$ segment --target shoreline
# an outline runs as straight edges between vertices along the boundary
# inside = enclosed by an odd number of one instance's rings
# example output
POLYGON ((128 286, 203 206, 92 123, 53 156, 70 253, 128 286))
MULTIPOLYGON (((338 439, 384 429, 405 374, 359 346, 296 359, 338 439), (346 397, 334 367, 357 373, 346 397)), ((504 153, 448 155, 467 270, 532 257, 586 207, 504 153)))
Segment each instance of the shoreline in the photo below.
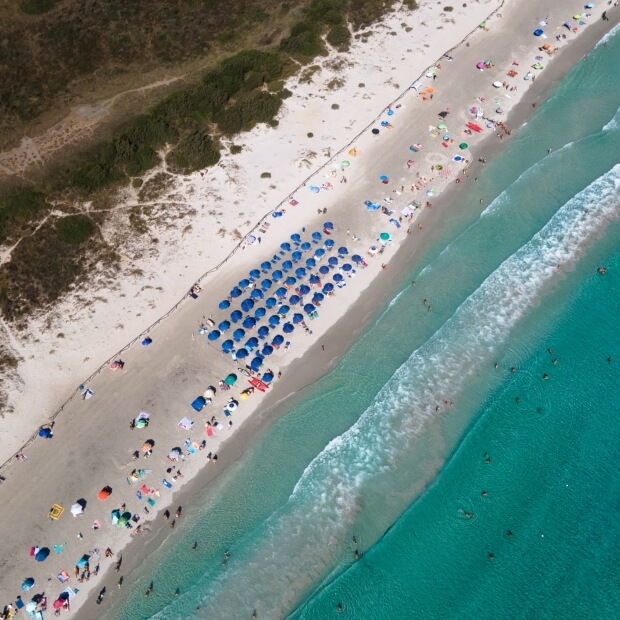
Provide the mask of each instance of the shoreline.
MULTIPOLYGON (((411 268, 411 262, 432 243, 432 234, 425 233, 423 237, 423 241, 421 245, 414 244, 414 239, 401 241, 400 247, 392 246, 386 256, 390 274, 389 278, 380 277, 381 271, 376 270, 376 263, 370 271, 372 277, 372 271, 378 272, 360 288, 359 279, 354 283, 356 298, 349 301, 348 306, 356 309, 349 310, 346 315, 333 322, 324 329, 321 338, 329 338, 329 369, 320 368, 320 364, 313 364, 318 360, 324 361, 318 340, 305 349, 301 358, 298 356, 281 366, 286 380, 281 386, 276 382, 272 391, 266 398, 246 412, 243 426, 246 430, 239 433, 234 433, 222 443, 220 464, 219 471, 239 458, 245 445, 250 441, 251 431, 267 418, 272 422, 276 419, 274 413, 288 405, 291 399, 291 394, 317 380, 336 364, 349 347, 353 337, 357 337, 365 329, 376 314, 378 304, 384 299, 387 291, 394 291, 399 278, 391 274, 398 273, 402 275, 411 268), (346 317, 347 329, 341 327, 346 317), (248 416, 254 418, 252 423, 247 421, 248 416), (338 334, 339 338, 333 338, 334 334, 338 334)), ((206 488, 217 475, 218 469, 199 467, 200 473, 187 481, 178 492, 174 493, 174 501, 183 503, 193 488, 197 487, 206 488)), ((427 211, 423 209, 417 222, 423 223, 426 229, 431 229, 436 234, 436 225, 439 219, 447 217, 446 209, 439 206, 443 203, 448 202, 457 195, 454 186, 451 191, 445 192, 436 201, 436 208, 427 211)), ((570 61, 569 54, 560 54, 560 58, 566 57, 564 70, 559 63, 552 63, 551 68, 559 64, 557 80, 549 83, 547 79, 539 80, 541 84, 539 96, 548 93, 557 81, 576 61, 570 61)), ((124 553, 132 548, 136 549, 139 544, 145 546, 159 546, 158 537, 162 533, 162 540, 167 539, 163 535, 163 527, 154 527, 153 532, 158 529, 160 533, 152 533, 144 543, 134 543, 122 548, 124 553)), ((162 325, 154 335, 156 341, 164 342, 174 337, 172 325, 162 325)), ((524 119, 528 116, 526 103, 531 106, 526 93, 514 110, 516 120, 521 110, 524 119)), ((197 313, 190 301, 181 308, 179 314, 181 318, 189 319, 197 313)), ((224 276, 220 274, 214 278, 213 289, 224 289, 226 285, 224 276)), ((97 581, 96 590, 105 585, 112 586, 104 570, 101 577, 97 581)), ((493 151, 493 147, 489 145, 490 134, 476 148, 485 149, 485 153, 493 151)), ((132 571, 132 563, 126 562, 123 572, 132 571)), ((592 36, 588 41, 594 38, 597 29, 589 26, 587 32, 592 31, 592 36)), ((105 384, 111 385, 112 381, 109 374, 103 380, 105 384)), ((579 36, 577 41, 584 41, 584 46, 588 35, 579 36)), ((517 120, 513 121, 513 117, 509 115, 508 122, 516 126, 517 120)), ((84 604, 87 600, 80 597, 75 603, 84 604)), ((207 354, 212 351, 205 345, 203 349, 207 354)), ((134 554, 137 561, 142 554, 139 552, 134 554)), ((572 41, 570 45, 566 50, 573 49, 574 45, 572 41)), ((471 152, 476 155, 477 151, 475 146, 471 152)), ((553 70, 547 69, 550 73, 553 77, 553 70)), ((88 586, 81 591, 89 590, 88 586)), ((227 278, 229 286, 231 278, 227 278)), ((347 289, 347 297, 351 294, 347 289)), ((416 240, 419 236, 412 235, 416 240)), ((297 353, 295 347, 292 353, 297 353)), ((469 167, 471 171, 476 167, 469 167)), ((194 344, 193 340, 189 347, 194 344)), ((152 381, 152 377, 147 378, 152 381)), ((159 510, 163 509, 162 505, 159 510)))

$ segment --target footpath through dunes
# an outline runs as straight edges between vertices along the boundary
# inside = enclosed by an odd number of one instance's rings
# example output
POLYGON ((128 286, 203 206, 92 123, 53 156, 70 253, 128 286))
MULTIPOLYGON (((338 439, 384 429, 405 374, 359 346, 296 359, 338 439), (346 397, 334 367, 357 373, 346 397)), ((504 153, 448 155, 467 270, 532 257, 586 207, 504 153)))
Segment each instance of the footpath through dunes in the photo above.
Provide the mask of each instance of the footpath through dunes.
MULTIPOLYGON (((208 385, 235 371, 237 365, 206 339, 195 334, 197 326, 217 308, 249 270, 279 253, 282 241, 297 233, 305 242, 310 232, 325 231, 325 215, 313 215, 314 208, 328 208, 328 215, 334 226, 335 248, 356 243, 362 255, 377 243, 378 235, 388 227, 395 242, 386 249, 382 257, 368 258, 369 268, 360 271, 353 280, 342 274, 347 289, 337 291, 337 304, 326 302, 312 322, 313 339, 296 331, 289 358, 274 353, 274 371, 317 341, 355 302, 372 277, 382 273, 381 260, 387 265, 398 243, 408 238, 405 227, 389 223, 395 214, 367 212, 362 205, 368 196, 380 201, 385 190, 379 178, 384 172, 394 180, 405 175, 410 142, 397 132, 385 130, 379 143, 370 132, 360 139, 362 155, 359 166, 350 165, 353 182, 340 184, 351 192, 346 204, 335 205, 343 196, 329 190, 307 193, 281 217, 261 222, 264 232, 234 257, 227 270, 210 279, 196 299, 190 300, 152 333, 153 341, 149 347, 135 347, 127 351, 125 371, 101 373, 88 387, 94 391, 92 399, 73 401, 57 422, 54 439, 33 446, 27 461, 11 464, 7 509, 25 517, 12 525, 7 557, 20 558, 10 571, 3 571, 1 589, 16 587, 22 573, 34 570, 29 559, 20 552, 32 544, 53 544, 32 539, 32 531, 40 537, 62 538, 63 552, 52 556, 41 569, 58 575, 85 553, 111 545, 116 552, 128 539, 128 530, 111 528, 109 508, 122 508, 144 521, 173 501, 162 480, 171 474, 170 448, 179 445, 184 454, 183 477, 187 479, 205 465, 204 455, 219 448, 219 440, 231 431, 223 430, 215 440, 207 436, 207 448, 202 451, 193 446, 205 437, 204 420, 189 410, 189 403, 208 385), (100 527, 78 529, 83 521, 65 517, 43 528, 40 521, 54 502, 69 506, 79 498, 87 498, 90 509, 85 516, 98 520, 100 527), (127 486, 127 477, 135 466, 130 456, 147 438, 155 441, 154 452, 148 461, 147 491, 138 496, 135 487, 127 486), (128 431, 129 422, 141 411, 151 412, 151 422, 145 432, 128 431), (375 148, 386 149, 381 169, 369 170, 375 148), (189 412, 199 422, 194 429, 179 428, 178 423, 189 412), (348 222, 364 223, 355 233, 361 240, 353 242, 346 232, 348 222), (114 489, 106 504, 94 499, 105 484, 114 489)), ((71 604, 77 607, 89 589, 105 587, 111 590, 116 580, 112 575, 100 580, 92 579, 79 585, 80 594, 71 604)), ((465 100, 459 104, 464 118, 470 100, 493 90, 486 77, 483 84, 459 91, 465 100)), ((254 396, 233 415, 235 429, 253 412, 259 401, 254 396)), ((212 405, 221 423, 227 423, 223 411, 229 396, 224 391, 212 405)), ((393 192, 389 209, 404 208, 411 198, 393 192)), ((420 118, 421 123, 436 123, 437 112, 428 106, 420 118)), ((405 105, 393 114, 386 112, 380 119, 394 125, 396 115, 408 112, 405 105)), ((457 59, 442 69, 447 75, 462 70, 457 59)), ((462 57, 463 66, 470 66, 474 52, 470 48, 462 57)), ((317 188, 329 183, 321 170, 317 188)), ((428 136, 428 145, 437 144, 436 150, 450 148, 432 142, 435 138, 428 136)), ((529 23, 523 20, 523 31, 529 38, 529 23)), ((411 91, 412 110, 418 99, 411 91)), ((102 570, 112 563, 102 558, 102 570)), ((231 394, 241 402, 240 391, 231 394)), ((44 579, 43 572, 36 574, 39 582, 44 579)))

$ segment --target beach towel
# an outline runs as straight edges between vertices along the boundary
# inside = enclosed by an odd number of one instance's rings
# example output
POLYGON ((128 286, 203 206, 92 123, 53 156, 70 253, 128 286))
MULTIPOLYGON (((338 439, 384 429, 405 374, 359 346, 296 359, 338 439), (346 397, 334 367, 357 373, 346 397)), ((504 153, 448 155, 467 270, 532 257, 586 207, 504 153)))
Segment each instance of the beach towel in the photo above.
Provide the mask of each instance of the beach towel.
POLYGON ((206 428, 206 433, 208 437, 213 437, 214 435, 214 431, 211 425, 206 428))
POLYGON ((70 576, 67 571, 63 571, 57 575, 57 579, 62 583, 66 583, 70 578, 70 576))
POLYGON ((166 488, 170 489, 172 488, 172 484, 168 481, 166 480, 168 479, 163 479, 162 482, 166 488))
POLYGON ((185 430, 189 430, 193 427, 194 422, 185 417, 178 423, 178 426, 184 429, 185 430))
POLYGON ((151 498, 147 498, 146 502, 151 506, 155 506, 156 505, 156 501, 155 500, 151 498))
POLYGON ((142 485, 141 489, 140 489, 143 493, 148 494, 150 493, 150 489, 145 485, 142 485))

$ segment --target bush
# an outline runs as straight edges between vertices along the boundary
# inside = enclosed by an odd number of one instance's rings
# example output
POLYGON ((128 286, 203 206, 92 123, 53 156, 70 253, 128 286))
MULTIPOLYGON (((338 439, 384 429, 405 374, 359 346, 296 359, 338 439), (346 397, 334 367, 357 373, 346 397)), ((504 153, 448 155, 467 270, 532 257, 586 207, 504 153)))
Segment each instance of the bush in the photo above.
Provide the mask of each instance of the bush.
POLYGON ((56 231, 60 240, 64 243, 72 245, 80 245, 89 239, 95 231, 94 225, 91 219, 83 215, 73 215, 60 218, 55 225, 56 231))
POLYGON ((443 6, 443 11, 446 12, 452 12, 454 10, 452 6, 445 6, 444 8, 443 6))
POLYGON ((11 233, 15 227, 30 221, 44 210, 48 208, 44 195, 38 192, 29 189, 17 192, 10 196, 0 203, 0 242, 4 241, 11 233))
POLYGON ((316 24, 312 24, 306 21, 301 21, 292 28, 290 36, 283 39, 280 44, 280 50, 285 53, 295 56, 301 56, 308 60, 320 55, 325 55, 326 53, 323 43, 320 37, 320 30, 316 24))
POLYGON ((241 145, 232 144, 230 147, 230 152, 233 156, 242 152, 243 148, 241 145))
POLYGON ((45 13, 52 9, 58 2, 60 0, 20 0, 19 5, 20 10, 25 13, 31 15, 37 15, 45 13))
POLYGON ((349 49, 351 40, 351 34, 347 26, 343 25, 336 25, 331 28, 326 37, 329 44, 341 52, 347 51, 349 49))
POLYGON ((206 167, 215 165, 220 159, 219 145, 203 130, 196 130, 191 133, 182 139, 172 152, 168 155, 167 160, 168 164, 172 170, 186 175, 206 167))
POLYGON ((281 99, 279 96, 261 91, 253 93, 241 98, 231 107, 221 111, 214 119, 217 124, 220 131, 226 135, 232 135, 238 133, 243 130, 247 131, 251 129, 257 124, 262 122, 267 123, 272 120, 279 110, 281 103, 281 99))

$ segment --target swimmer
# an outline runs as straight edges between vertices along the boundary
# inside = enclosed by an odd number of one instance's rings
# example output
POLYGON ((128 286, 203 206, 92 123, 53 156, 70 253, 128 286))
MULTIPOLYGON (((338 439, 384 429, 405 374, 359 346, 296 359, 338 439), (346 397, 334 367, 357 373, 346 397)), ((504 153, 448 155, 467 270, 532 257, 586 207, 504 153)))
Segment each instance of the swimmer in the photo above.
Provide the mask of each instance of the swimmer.
POLYGON ((117 584, 117 588, 121 588, 125 577, 121 576, 118 581, 117 584))
POLYGON ((174 594, 175 597, 178 597, 180 594, 180 590, 181 589, 177 588, 174 594))
POLYGON ((486 498, 488 496, 488 492, 485 490, 484 489, 481 493, 481 497, 486 498))
POLYGON ((494 366, 496 368, 494 369, 498 369, 499 368, 499 364, 497 363, 496 362, 494 366))
POLYGON ((552 362, 553 365, 558 365, 558 361, 557 359, 553 359, 552 362))
POLYGON ((607 269, 604 267, 600 267, 597 269, 597 273, 600 275, 604 275, 607 273, 607 269))
POLYGON ((511 373, 514 374, 518 371, 517 370, 516 367, 511 367, 511 373))
POLYGON ((197 550, 198 546, 197 540, 192 547, 192 550, 195 551, 197 550))
POLYGON ((488 559, 492 561, 496 560, 495 559, 495 557, 493 553, 489 552, 488 555, 488 559))
POLYGON ((491 459, 489 454, 485 452, 484 455, 485 462, 486 464, 490 464, 491 463, 491 459))
POLYGON ((252 620, 257 620, 257 613, 255 609, 252 614, 252 620))
POLYGON ((608 364, 611 364, 613 362, 613 358, 612 357, 608 357, 607 360, 608 364))
POLYGON ((177 518, 180 518, 182 511, 182 506, 179 506, 175 514, 176 519, 177 518))
POLYGON ((543 376, 543 380, 548 380, 549 378, 549 376, 546 372, 543 376))
POLYGON ((341 603, 338 603, 337 607, 337 611, 338 613, 342 613, 343 609, 343 607, 341 603))
POLYGON ((513 536, 513 534, 511 530, 509 530, 506 532, 506 536, 509 538, 512 538, 513 536))
POLYGON ((516 397, 515 399, 515 403, 517 404, 521 404, 521 400, 520 397, 516 397))
POLYGON ((354 553, 354 558, 356 561, 360 559, 361 556, 359 551, 356 549, 354 553))
POLYGON ((145 592, 145 595, 143 596, 148 597, 153 591, 153 582, 151 582, 149 586, 145 592))

